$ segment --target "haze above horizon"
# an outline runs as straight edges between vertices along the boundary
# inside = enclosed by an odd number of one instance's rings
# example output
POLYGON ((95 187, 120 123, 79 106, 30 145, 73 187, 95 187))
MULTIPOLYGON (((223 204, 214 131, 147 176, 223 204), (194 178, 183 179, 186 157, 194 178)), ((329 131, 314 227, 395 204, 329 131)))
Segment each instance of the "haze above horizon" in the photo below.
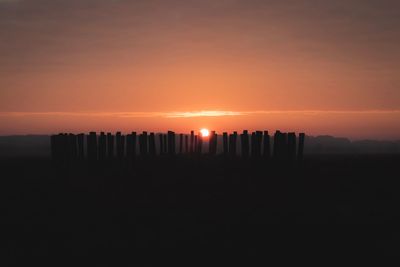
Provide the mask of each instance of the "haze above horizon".
POLYGON ((250 0, 169 0, 126 1, 86 0, 2 0, 0 4, 0 135, 15 134, 131 130, 165 131, 169 129, 181 131, 204 128, 220 131, 263 130, 303 131, 313 135, 326 134, 357 139, 400 139, 400 2, 392 0, 359 0, 337 1, 307 0, 270 1, 250 0))

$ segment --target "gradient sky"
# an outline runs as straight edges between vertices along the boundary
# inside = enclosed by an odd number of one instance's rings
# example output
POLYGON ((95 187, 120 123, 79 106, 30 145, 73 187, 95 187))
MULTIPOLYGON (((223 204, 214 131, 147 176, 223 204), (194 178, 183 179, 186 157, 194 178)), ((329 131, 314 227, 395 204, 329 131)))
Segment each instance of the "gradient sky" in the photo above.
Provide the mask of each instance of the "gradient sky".
POLYGON ((305 131, 310 134, 329 134, 353 138, 400 139, 400 0, 346 0, 342 1, 308 0, 271 1, 265 0, 154 0, 137 1, 107 0, 0 0, 0 134, 52 133, 61 131, 84 132, 91 130, 116 131, 146 130, 163 131, 168 129, 183 131, 205 127, 219 131, 248 129, 305 131))

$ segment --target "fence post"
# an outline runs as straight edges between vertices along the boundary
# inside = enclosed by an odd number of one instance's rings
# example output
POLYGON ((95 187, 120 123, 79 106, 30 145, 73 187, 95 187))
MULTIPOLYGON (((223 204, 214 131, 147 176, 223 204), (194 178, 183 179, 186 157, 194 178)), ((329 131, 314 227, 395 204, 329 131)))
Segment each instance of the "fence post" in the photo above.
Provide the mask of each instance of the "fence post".
POLYGON ((154 157, 156 154, 155 137, 154 133, 150 133, 149 138, 149 154, 154 157))
POLYGON ((88 136, 87 137, 87 147, 88 153, 87 151, 88 157, 88 159, 91 161, 96 161, 97 159, 97 137, 96 132, 90 132, 88 136))
POLYGON ((104 133, 105 132, 101 132, 99 138, 99 146, 98 153, 99 160, 104 160, 106 156, 106 145, 107 145, 106 141, 106 137, 104 133))
POLYGON ((171 155, 175 155, 175 133, 172 131, 168 131, 168 154, 171 155))
POLYGON ((264 131, 263 142, 263 154, 265 158, 269 159, 271 154, 270 149, 270 137, 268 131, 264 131))
POLYGON ((189 144, 188 139, 189 139, 187 134, 185 134, 185 154, 188 154, 189 152, 189 144))
POLYGON ((303 160, 304 147, 305 135, 304 133, 300 133, 299 136, 298 155, 297 153, 298 159, 299 161, 303 160))
POLYGON ((227 132, 223 132, 223 153, 226 157, 227 156, 229 151, 228 148, 228 134, 227 132))
POLYGON ((229 152, 230 156, 234 157, 235 155, 236 157, 236 150, 237 136, 237 132, 235 132, 237 131, 233 132, 233 134, 230 134, 229 137, 229 152))
POLYGON ((84 160, 84 134, 82 133, 80 134, 78 134, 77 138, 78 154, 78 158, 82 160, 83 158, 84 160))
POLYGON ((292 132, 291 132, 289 133, 288 134, 288 146, 287 144, 288 150, 288 159, 292 161, 295 160, 296 156, 296 134, 292 132))
MULTIPOLYGON (((241 135, 240 134, 241 140, 241 150, 242 157, 247 158, 249 155, 249 137, 247 129, 246 131, 245 129, 241 135)), ((253 140, 252 141, 253 143, 253 140)))
POLYGON ((182 132, 179 136, 179 154, 182 154, 183 152, 183 136, 182 132))
POLYGON ((194 151, 195 141, 194 133, 193 129, 190 133, 190 145, 189 152, 191 155, 194 151))
POLYGON ((107 150, 108 158, 111 159, 114 157, 114 137, 111 133, 107 133, 107 150))
POLYGON ((125 142, 124 141, 125 138, 122 134, 121 136, 121 132, 117 132, 116 136, 117 150, 117 158, 121 160, 124 156, 124 147, 125 142))

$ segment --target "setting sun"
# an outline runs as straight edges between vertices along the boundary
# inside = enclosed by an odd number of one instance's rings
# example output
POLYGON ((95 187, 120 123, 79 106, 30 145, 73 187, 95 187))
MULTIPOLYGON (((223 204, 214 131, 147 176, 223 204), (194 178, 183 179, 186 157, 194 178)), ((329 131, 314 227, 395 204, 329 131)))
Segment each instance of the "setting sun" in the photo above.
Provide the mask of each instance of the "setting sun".
POLYGON ((209 135, 209 130, 204 128, 200 130, 201 136, 204 137, 208 137, 209 135))

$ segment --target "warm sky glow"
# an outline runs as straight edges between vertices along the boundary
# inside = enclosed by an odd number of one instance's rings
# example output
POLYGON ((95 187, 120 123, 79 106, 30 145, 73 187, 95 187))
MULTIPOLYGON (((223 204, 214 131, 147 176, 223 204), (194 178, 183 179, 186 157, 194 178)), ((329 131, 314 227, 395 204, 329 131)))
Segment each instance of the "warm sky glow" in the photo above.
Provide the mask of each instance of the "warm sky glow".
POLYGON ((84 132, 92 130, 117 131, 145 130, 156 131, 174 130, 187 132, 205 126, 212 130, 282 130, 305 131, 311 134, 329 134, 354 138, 400 139, 400 2, 393 0, 358 0, 336 1, 312 0, 263 1, 255 0, 148 0, 144 1, 106 0, 0 0, 0 134, 52 133, 61 131, 84 132))

